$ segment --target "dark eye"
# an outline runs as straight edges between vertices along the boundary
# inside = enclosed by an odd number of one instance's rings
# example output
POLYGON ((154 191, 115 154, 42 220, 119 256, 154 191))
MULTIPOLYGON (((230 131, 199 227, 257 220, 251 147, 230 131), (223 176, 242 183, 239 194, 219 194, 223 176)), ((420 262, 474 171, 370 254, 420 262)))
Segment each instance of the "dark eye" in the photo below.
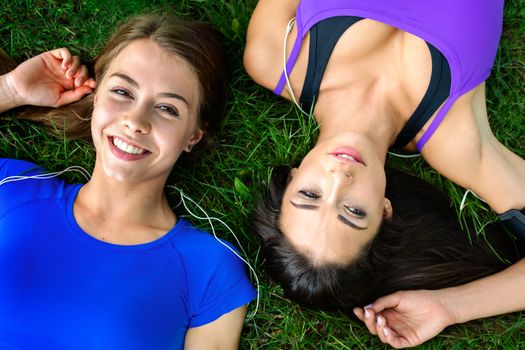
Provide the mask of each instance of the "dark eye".
POLYGON ((110 92, 119 96, 131 98, 133 98, 131 94, 128 90, 121 88, 113 88, 109 90, 111 91, 110 92))
POLYGON ((366 217, 366 212, 360 209, 348 206, 345 206, 345 208, 350 215, 357 217, 362 218, 366 217))
POLYGON ((310 190, 300 190, 299 193, 304 197, 308 199, 317 199, 321 197, 321 196, 314 192, 310 190))
POLYGON ((179 117, 180 115, 178 109, 170 105, 161 105, 157 107, 161 112, 166 113, 170 115, 175 117, 179 117))

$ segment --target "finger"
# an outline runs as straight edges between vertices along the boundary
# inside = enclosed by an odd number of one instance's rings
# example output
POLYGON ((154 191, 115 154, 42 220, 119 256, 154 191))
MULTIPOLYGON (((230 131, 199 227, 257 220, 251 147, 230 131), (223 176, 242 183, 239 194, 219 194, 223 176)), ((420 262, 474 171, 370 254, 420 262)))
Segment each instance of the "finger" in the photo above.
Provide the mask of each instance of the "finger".
POLYGON ((381 315, 377 315, 376 318, 376 332, 378 336, 383 343, 386 343, 386 338, 389 334, 388 330, 386 326, 386 320, 381 315))
POLYGON ((59 107, 67 104, 75 102, 79 100, 86 95, 92 92, 94 90, 93 89, 85 85, 82 86, 77 88, 73 90, 69 90, 64 92, 56 103, 55 107, 59 107))
POLYGON ((90 87, 91 89, 95 89, 97 86, 97 82, 92 78, 90 78, 86 80, 83 84, 84 85, 90 87))
POLYGON ((383 327, 379 333, 379 337, 382 342, 388 344, 394 348, 398 349, 415 346, 406 339, 402 337, 401 337, 391 329, 387 327, 383 327))
POLYGON ((401 299, 401 295, 403 295, 399 292, 398 292, 382 297, 378 299, 372 304, 369 306, 376 312, 380 312, 386 309, 396 307, 399 303, 401 299))
POLYGON ((72 59, 71 63, 66 73, 66 75, 68 78, 72 78, 76 77, 78 72, 81 65, 80 62, 81 62, 79 57, 77 56, 73 56, 72 59))
POLYGON ((353 311, 356 316, 359 320, 364 321, 364 310, 360 308, 357 308, 357 307, 353 309, 353 311))
POLYGON ((376 330, 378 336, 383 343, 386 343, 397 349, 412 346, 406 338, 400 336, 387 325, 386 320, 383 316, 379 315, 377 316, 376 325, 377 325, 376 330))
POLYGON ((393 342, 393 336, 392 332, 386 325, 386 320, 380 315, 378 315, 376 319, 376 331, 377 335, 383 343, 387 343, 391 345, 392 345, 391 342, 393 342))
POLYGON ((376 335, 377 332, 376 327, 376 315, 374 311, 374 310, 369 307, 365 307, 364 310, 364 321, 365 325, 371 334, 376 335))
POLYGON ((79 69, 77 71, 74 77, 75 78, 74 85, 75 87, 79 87, 80 86, 89 78, 89 74, 86 66, 85 65, 81 65, 79 69))
POLYGON ((50 53, 57 59, 62 61, 61 65, 62 69, 67 70, 71 64, 72 62, 72 56, 70 52, 67 48, 58 48, 60 49, 51 50, 50 53))

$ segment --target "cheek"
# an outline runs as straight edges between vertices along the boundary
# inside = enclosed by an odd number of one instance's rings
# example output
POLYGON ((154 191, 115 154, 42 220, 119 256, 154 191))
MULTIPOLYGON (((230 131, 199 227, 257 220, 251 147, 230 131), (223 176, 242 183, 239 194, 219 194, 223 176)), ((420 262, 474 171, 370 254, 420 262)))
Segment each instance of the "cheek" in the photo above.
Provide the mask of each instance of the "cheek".
POLYGON ((100 99, 98 103, 95 106, 92 116, 92 131, 94 136, 98 130, 98 133, 102 132, 104 128, 113 123, 117 121, 119 117, 122 113, 122 108, 119 108, 118 104, 109 102, 104 99, 100 99))
POLYGON ((155 139, 157 144, 162 151, 163 149, 165 153, 170 154, 175 156, 179 154, 183 149, 186 144, 183 132, 177 128, 174 128, 173 125, 168 125, 161 123, 156 125, 153 129, 155 132, 155 139))

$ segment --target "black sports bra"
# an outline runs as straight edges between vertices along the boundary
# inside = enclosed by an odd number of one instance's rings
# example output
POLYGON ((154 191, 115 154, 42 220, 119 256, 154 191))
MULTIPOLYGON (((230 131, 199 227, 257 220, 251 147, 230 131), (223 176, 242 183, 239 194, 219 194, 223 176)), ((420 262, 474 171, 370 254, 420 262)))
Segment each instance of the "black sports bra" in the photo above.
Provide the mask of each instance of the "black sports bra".
MULTIPOLYGON (((319 92, 321 82, 327 65, 334 48, 342 34, 351 26, 363 18, 351 16, 337 16, 320 21, 310 29, 310 41, 308 62, 306 76, 300 98, 300 103, 303 110, 309 112, 313 109, 314 101, 319 92)), ((430 51, 432 63, 432 71, 428 89, 418 106, 401 131, 392 147, 401 148, 410 142, 421 128, 436 111, 443 102, 448 98, 451 84, 450 68, 446 59, 436 48, 427 42, 430 51)))

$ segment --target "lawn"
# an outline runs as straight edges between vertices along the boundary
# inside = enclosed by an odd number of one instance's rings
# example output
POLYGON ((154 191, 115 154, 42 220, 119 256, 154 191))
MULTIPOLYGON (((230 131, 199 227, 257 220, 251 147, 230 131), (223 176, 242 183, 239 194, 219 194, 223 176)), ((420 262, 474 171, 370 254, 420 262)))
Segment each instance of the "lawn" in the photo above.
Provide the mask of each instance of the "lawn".
MULTIPOLYGON (((258 239, 247 229, 250 213, 269 177, 271 166, 299 161, 315 140, 315 125, 307 120, 290 104, 253 83, 242 67, 242 57, 246 27, 256 1, 196 0, 168 1, 125 0, 119 1, 80 0, 76 1, 2 1, 0 9, 0 47, 11 56, 20 60, 50 49, 66 46, 86 60, 93 58, 120 20, 135 14, 153 11, 173 11, 184 17, 208 21, 223 33, 223 45, 231 62, 231 88, 226 120, 215 147, 196 162, 186 160, 177 165, 170 184, 181 188, 211 215, 223 220, 233 229, 260 279, 260 304, 256 314, 246 320, 241 342, 241 349, 381 349, 385 346, 377 339, 369 335, 365 328, 341 314, 330 314, 301 309, 283 298, 282 290, 268 279, 261 264, 258 239)), ((495 66, 487 84, 489 117, 495 134, 511 150, 525 158, 525 8, 522 0, 508 0, 505 5, 504 31, 495 66)), ((7 113, 0 126, 0 157, 10 157, 30 160, 54 171, 61 170, 71 165, 80 165, 91 171, 94 164, 94 152, 87 143, 51 137, 38 126, 17 120, 15 113, 7 113)), ((505 348, 512 349, 525 348, 525 322, 519 313, 453 326, 420 348, 424 349, 505 348)), ((457 209, 464 191, 428 168, 421 159, 388 159, 389 164, 417 174, 449 192, 457 209)), ((477 199, 469 196, 466 209, 459 215, 472 217, 481 224, 495 218, 477 199)), ((217 223, 216 228, 220 236, 233 242, 235 238, 217 223)), ((210 230, 206 221, 190 219, 197 225, 210 230)), ((76 175, 67 174, 69 181, 84 181, 76 175)), ((172 202, 177 204, 177 193, 169 189, 172 202)), ((185 217, 188 213, 179 207, 176 212, 185 217)), ((255 311, 254 304, 250 308, 250 315, 255 311)))

